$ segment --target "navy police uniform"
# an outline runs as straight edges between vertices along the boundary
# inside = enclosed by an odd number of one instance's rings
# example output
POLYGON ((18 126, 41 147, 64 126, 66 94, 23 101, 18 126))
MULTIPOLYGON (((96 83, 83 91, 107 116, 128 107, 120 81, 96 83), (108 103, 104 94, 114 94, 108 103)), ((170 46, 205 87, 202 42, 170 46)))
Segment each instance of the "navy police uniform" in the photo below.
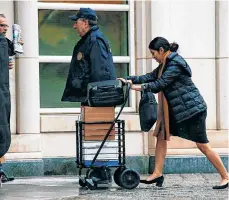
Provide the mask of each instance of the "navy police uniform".
MULTIPOLYGON (((79 102, 85 102, 87 93, 87 87, 88 83, 92 82, 115 79, 115 70, 112 55, 109 44, 104 35, 100 32, 99 27, 95 25, 78 41, 74 48, 68 76, 65 89, 63 94, 62 101, 79 102)), ((71 16, 70 18, 75 21, 80 18, 84 18, 93 20, 97 19, 96 15, 94 11, 88 8, 81 8, 77 15, 71 16)))

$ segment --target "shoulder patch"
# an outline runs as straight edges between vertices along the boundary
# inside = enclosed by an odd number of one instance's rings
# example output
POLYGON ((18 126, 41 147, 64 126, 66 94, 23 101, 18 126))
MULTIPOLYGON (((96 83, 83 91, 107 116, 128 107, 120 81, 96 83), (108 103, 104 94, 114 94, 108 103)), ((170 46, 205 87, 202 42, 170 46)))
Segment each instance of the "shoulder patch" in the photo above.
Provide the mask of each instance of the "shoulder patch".
POLYGON ((83 58, 83 54, 80 52, 78 52, 77 56, 77 60, 81 60, 83 58))

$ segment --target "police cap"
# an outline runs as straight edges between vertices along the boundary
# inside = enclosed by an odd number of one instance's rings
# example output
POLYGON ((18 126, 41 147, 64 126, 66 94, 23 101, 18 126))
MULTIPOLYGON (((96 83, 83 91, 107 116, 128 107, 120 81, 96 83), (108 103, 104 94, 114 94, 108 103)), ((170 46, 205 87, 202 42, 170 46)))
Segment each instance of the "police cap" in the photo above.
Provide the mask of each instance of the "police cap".
POLYGON ((76 15, 73 15, 69 17, 71 20, 76 21, 80 18, 82 18, 95 21, 97 20, 97 17, 95 11, 89 8, 80 8, 80 9, 76 15))

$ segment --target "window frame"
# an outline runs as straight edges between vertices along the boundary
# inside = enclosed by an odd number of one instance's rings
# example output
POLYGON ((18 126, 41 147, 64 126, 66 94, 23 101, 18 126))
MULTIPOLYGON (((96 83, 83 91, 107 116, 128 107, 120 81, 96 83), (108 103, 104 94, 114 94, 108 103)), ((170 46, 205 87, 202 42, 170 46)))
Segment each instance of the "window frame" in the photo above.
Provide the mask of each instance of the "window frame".
MULTIPOLYGON (((96 11, 124 11, 128 12, 128 48, 129 56, 113 56, 114 63, 129 63, 129 74, 134 76, 135 72, 135 42, 134 37, 135 39, 134 14, 134 1, 129 0, 127 4, 86 4, 64 3, 54 3, 42 2, 38 2, 38 10, 41 9, 65 10, 78 10, 82 7, 89 7, 96 11)), ((80 113, 80 108, 40 108, 40 114, 76 114, 80 113)), ((39 63, 69 63, 71 60, 71 56, 39 56, 39 63)), ((136 94, 133 90, 130 93, 130 106, 123 109, 124 112, 136 112, 136 94)), ((119 111, 119 108, 116 108, 116 112, 119 111)))

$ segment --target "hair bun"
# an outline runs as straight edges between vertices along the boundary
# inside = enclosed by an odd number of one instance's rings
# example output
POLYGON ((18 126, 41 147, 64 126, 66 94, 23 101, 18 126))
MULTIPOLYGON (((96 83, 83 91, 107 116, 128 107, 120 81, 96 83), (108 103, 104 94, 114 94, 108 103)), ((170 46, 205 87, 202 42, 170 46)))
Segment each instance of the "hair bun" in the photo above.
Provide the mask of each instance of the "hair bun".
POLYGON ((174 43, 170 43, 170 51, 173 52, 177 52, 177 51, 179 47, 179 45, 177 43, 173 42, 174 43))

